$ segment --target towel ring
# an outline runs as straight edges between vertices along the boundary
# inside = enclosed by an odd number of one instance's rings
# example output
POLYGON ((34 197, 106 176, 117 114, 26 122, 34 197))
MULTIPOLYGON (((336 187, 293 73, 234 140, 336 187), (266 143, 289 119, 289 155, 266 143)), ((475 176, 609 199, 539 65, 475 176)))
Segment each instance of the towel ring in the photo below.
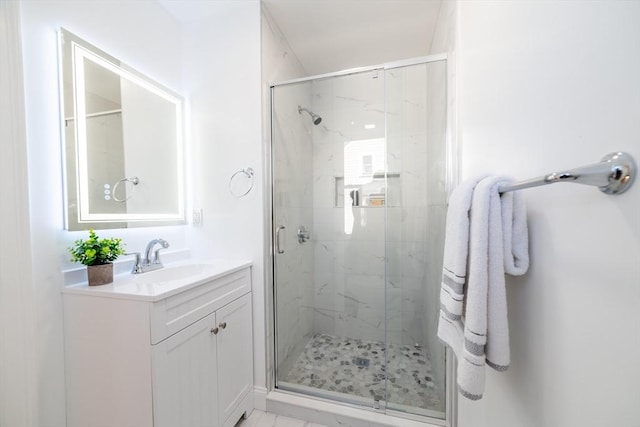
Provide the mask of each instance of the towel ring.
POLYGON ((124 202, 128 200, 133 194, 136 187, 139 183, 139 177, 134 176, 130 178, 125 178, 121 179, 114 184, 112 190, 112 199, 117 202, 124 202), (132 184, 132 189, 131 193, 127 196, 125 192, 125 198, 121 199, 117 198, 116 191, 119 185, 128 182, 132 184))
POLYGON ((245 168, 247 169, 242 169, 234 173, 231 177, 229 183, 229 189, 231 194, 235 197, 240 198, 245 196, 253 189, 254 183, 254 170, 251 168, 245 168))

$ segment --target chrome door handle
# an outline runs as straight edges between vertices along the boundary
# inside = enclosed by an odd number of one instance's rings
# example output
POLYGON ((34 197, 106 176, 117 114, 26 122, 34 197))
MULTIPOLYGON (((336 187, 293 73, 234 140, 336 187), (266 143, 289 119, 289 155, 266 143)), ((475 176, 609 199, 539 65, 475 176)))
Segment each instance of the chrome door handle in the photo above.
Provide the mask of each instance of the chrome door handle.
POLYGON ((281 225, 277 228, 276 233, 276 250, 278 254, 282 254, 285 252, 284 249, 281 248, 280 231, 284 230, 285 229, 285 225, 281 225))

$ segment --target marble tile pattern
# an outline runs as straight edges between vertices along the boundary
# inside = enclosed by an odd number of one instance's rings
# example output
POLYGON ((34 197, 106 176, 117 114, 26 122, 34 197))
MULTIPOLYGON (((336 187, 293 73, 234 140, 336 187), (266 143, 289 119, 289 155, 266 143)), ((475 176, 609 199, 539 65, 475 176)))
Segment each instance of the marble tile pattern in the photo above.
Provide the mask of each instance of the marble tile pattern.
MULTIPOLYGON (((336 201, 336 182, 346 185, 353 185, 354 173, 358 176, 360 164, 351 164, 348 153, 354 148, 362 147, 363 141, 381 141, 384 137, 384 80, 376 73, 365 73, 315 81, 312 88, 312 109, 323 117, 322 123, 313 129, 313 197, 314 225, 312 229, 315 249, 314 294, 315 332, 383 341, 385 333, 385 317, 384 306, 385 290, 384 273, 385 247, 384 208, 357 208, 347 207, 336 201)), ((365 147, 363 155, 375 155, 376 149, 372 148, 370 153, 365 147)), ((379 172, 379 161, 373 161, 375 172, 379 172)), ((375 182, 367 185, 383 186, 384 181, 375 182)))
POLYGON ((422 346, 388 344, 387 362, 385 358, 385 343, 378 341, 370 341, 352 338, 343 338, 325 334, 317 334, 308 343, 289 372, 282 376, 282 380, 291 383, 333 392, 344 393, 372 400, 382 400, 385 396, 385 385, 387 389, 386 394, 389 403, 439 411, 444 411, 444 403, 441 397, 440 388, 435 382, 427 352, 422 346))

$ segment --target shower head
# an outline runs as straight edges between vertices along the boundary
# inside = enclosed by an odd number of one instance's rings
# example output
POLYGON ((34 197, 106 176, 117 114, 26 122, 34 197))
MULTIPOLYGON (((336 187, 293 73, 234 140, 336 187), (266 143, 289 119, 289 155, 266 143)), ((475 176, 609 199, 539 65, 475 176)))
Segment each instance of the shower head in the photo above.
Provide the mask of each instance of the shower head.
POLYGON ((302 107, 298 104, 298 113, 302 115, 302 111, 304 111, 309 114, 312 119, 314 125, 317 125, 321 123, 322 119, 320 116, 307 109, 302 107))

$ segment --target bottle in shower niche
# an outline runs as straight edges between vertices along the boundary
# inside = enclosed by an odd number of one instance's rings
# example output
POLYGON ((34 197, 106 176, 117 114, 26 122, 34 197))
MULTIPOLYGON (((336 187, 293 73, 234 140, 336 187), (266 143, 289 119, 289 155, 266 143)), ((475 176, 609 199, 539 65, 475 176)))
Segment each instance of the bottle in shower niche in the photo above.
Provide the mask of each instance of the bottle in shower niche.
POLYGON ((354 206, 360 206, 360 199, 359 190, 357 189, 355 189, 350 192, 351 201, 352 201, 351 205, 354 206))
POLYGON ((372 206, 384 206, 385 202, 385 193, 383 192, 379 192, 377 193, 371 193, 369 196, 369 205, 372 206))

